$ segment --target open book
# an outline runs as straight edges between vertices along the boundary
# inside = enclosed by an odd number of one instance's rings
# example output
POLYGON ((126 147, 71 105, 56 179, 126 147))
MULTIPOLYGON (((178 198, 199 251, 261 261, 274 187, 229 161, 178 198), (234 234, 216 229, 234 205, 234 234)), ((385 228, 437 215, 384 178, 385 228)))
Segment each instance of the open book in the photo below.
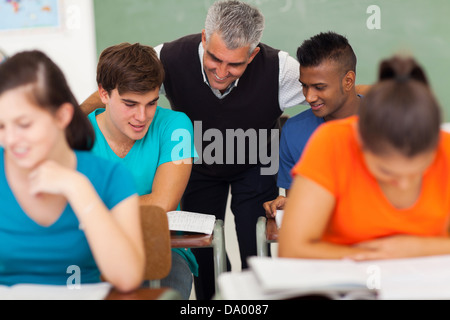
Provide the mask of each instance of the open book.
POLYGON ((19 284, 11 286, 6 286, 0 285, 0 300, 104 300, 112 288, 111 284, 104 282, 101 283, 89 284, 83 284, 78 287, 74 287, 72 288, 65 285, 49 285, 27 284, 19 284))
POLYGON ((195 232, 197 233, 212 234, 214 227, 216 219, 215 215, 197 213, 185 211, 169 211, 167 213, 169 226, 169 230, 174 231, 195 232))
POLYGON ((249 262, 250 269, 241 273, 224 273, 219 278, 220 295, 225 299, 240 300, 267 300, 300 298, 304 297, 330 299, 376 299, 378 293, 376 289, 369 289, 366 283, 367 275, 362 268, 349 261, 344 261, 316 260, 275 258, 265 257, 250 257, 249 262))
POLYGON ((250 257, 249 262, 250 270, 240 273, 224 273, 219 278, 220 295, 225 299, 250 300, 257 299, 262 300, 298 298, 305 296, 317 295, 331 299, 372 299, 395 300, 425 300, 450 299, 450 254, 437 256, 357 262, 348 260, 330 260, 296 259, 261 257, 250 257))

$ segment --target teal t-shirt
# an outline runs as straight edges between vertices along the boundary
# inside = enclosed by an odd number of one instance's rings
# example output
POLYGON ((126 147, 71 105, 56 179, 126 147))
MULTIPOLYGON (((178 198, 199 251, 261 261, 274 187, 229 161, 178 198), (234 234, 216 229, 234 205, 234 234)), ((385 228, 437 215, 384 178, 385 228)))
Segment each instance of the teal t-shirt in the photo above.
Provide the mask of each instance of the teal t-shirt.
MULTIPOLYGON (((184 113, 162 108, 158 106, 151 124, 146 135, 141 139, 136 141, 131 149, 124 158, 118 157, 110 147, 97 124, 96 116, 104 112, 106 109, 98 109, 90 113, 88 117, 94 128, 96 136, 95 142, 92 151, 96 154, 121 163, 125 165, 131 172, 135 180, 139 195, 151 194, 154 177, 159 166, 165 163, 190 158, 198 158, 194 144, 194 136, 192 122, 184 113)), ((198 276, 198 266, 195 257, 191 251, 180 248, 172 249, 186 259, 193 274, 198 276)))
MULTIPOLYGON (((0 147, 0 201, 1 205, 0 224, 0 284, 8 286, 21 283, 66 285, 72 273, 71 265, 80 267, 80 283, 93 283, 100 282, 100 272, 97 266, 84 233, 79 227, 79 222, 69 203, 58 219, 50 226, 41 226, 33 220, 23 211, 10 188, 5 174, 4 159, 4 149, 0 147)), ((131 175, 123 165, 101 158, 89 152, 81 151, 75 151, 77 158, 77 170, 86 176, 91 182, 108 209, 112 208, 123 200, 136 193, 136 189, 131 175)))

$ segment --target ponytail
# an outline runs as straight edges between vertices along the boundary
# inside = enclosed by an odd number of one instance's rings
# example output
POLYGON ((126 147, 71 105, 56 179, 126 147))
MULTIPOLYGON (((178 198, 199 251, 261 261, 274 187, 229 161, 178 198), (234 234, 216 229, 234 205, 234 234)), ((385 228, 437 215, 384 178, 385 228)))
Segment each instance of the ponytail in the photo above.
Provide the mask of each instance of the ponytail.
POLYGON ((411 58, 403 58, 396 56, 391 59, 382 61, 380 65, 379 72, 379 81, 388 80, 392 79, 398 82, 406 82, 409 80, 415 80, 420 82, 427 86, 428 86, 428 81, 426 76, 422 68, 411 58))
POLYGON ((394 149, 409 157, 435 148, 439 139, 441 119, 441 113, 439 105, 429 87, 427 78, 423 69, 413 58, 395 57, 381 62, 379 70, 379 80, 362 100, 359 112, 359 131, 364 147, 376 154, 382 154, 394 149))

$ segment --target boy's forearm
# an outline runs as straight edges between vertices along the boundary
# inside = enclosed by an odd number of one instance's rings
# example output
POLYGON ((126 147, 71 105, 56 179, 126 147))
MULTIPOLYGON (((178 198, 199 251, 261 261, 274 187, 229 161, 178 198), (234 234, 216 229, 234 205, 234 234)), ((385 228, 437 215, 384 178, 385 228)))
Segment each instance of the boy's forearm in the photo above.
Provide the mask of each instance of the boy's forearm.
POLYGON ((80 106, 84 114, 88 115, 89 114, 96 109, 104 107, 104 104, 103 104, 97 91, 92 94, 84 101, 82 102, 80 106))

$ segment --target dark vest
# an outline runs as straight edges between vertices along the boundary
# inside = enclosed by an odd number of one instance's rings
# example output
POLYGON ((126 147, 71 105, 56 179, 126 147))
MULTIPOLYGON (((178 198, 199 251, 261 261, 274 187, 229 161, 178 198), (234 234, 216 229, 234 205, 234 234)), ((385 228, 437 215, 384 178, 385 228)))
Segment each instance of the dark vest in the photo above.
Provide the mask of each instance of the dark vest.
POLYGON ((200 154, 200 160, 193 166, 194 170, 210 176, 221 177, 229 177, 256 165, 260 165, 259 144, 261 129, 266 129, 268 145, 268 155, 270 155, 270 129, 279 129, 279 118, 282 113, 280 109, 278 97, 279 89, 279 65, 278 50, 260 43, 260 51, 249 65, 239 81, 238 85, 223 99, 217 98, 203 79, 198 52, 199 45, 201 41, 201 33, 184 37, 169 43, 165 43, 160 55, 166 74, 164 85, 167 97, 173 110, 184 112, 190 118, 194 125, 196 150, 200 154), (247 134, 245 149, 238 145, 237 140, 226 139, 228 133, 233 132, 238 135, 238 129, 247 134), (214 138, 205 139, 204 133, 210 129, 218 129, 209 131, 210 136, 215 136, 220 132, 223 139, 223 150, 213 147, 221 144, 214 138), (216 163, 211 163, 211 156, 214 157, 216 163), (259 142, 253 139, 255 133, 259 142), (230 148, 234 150, 233 155, 230 148))

